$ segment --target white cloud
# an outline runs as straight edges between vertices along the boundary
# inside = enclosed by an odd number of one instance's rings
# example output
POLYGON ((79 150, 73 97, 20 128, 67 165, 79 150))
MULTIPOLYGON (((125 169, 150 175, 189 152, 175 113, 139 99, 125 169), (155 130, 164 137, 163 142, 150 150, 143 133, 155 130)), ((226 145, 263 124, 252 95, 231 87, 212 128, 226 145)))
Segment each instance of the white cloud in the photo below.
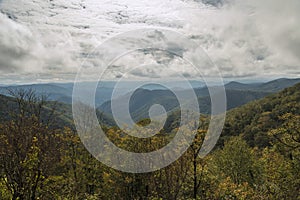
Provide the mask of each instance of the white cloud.
POLYGON ((187 18, 191 18, 191 23, 187 24, 185 30, 186 34, 191 34, 194 39, 206 50, 211 57, 223 70, 224 75, 230 77, 243 76, 273 76, 297 76, 295 72, 300 70, 300 54, 299 56, 300 29, 296 19, 299 19, 300 11, 299 1, 295 0, 286 1, 274 0, 261 1, 257 0, 235 0, 217 9, 209 9, 205 12, 199 12, 196 10, 182 14, 187 18))
MULTIPOLYGON (((42 73, 51 75, 51 71, 58 72, 68 70, 74 63, 71 58, 71 55, 64 49, 64 45, 60 49, 60 44, 56 41, 50 37, 44 38, 43 43, 39 39, 40 36, 38 35, 25 25, 16 22, 10 19, 4 14, 0 13, 0 23, 1 27, 0 32, 0 72, 5 73, 24 75, 29 75, 30 72, 33 79, 37 73, 42 73)), ((53 37, 57 39, 57 36, 53 37)))
POLYGON ((37 61, 40 55, 39 54, 41 48, 39 44, 35 39, 29 29, 21 25, 14 22, 4 15, 0 13, 0 22, 1 26, 0 33, 0 70, 3 72, 14 72, 20 70, 27 70, 22 66, 33 65, 37 65, 38 63, 31 62, 34 60, 37 61))
MULTIPOLYGON (((99 44, 110 37, 129 30, 147 27, 156 27, 169 28, 185 34, 200 45, 220 68, 225 77, 249 77, 274 75, 275 76, 299 76, 300 53, 300 29, 297 22, 300 17, 300 2, 296 0, 283 1, 279 0, 268 0, 264 1, 256 0, 183 0, 162 1, 156 0, 149 1, 145 0, 62 0, 46 1, 42 0, 32 1, 21 0, 16 3, 10 0, 3 0, 0 4, 0 11, 5 14, 0 14, 0 69, 2 73, 2 80, 21 75, 27 80, 34 79, 55 80, 67 79, 71 81, 84 58, 99 44)), ((190 69, 182 67, 180 63, 169 56, 163 58, 161 54, 156 58, 164 62, 171 62, 174 71, 191 74, 190 69)), ((145 64, 144 54, 140 57, 133 56, 122 64, 131 65, 145 64)), ((158 70, 149 70, 149 76, 167 76, 169 75, 158 70)), ((170 49, 184 55, 184 50, 179 47, 169 45, 170 49)), ((91 68, 97 63, 94 59, 90 59, 91 68)), ((109 79, 120 75, 116 70, 109 79)), ((145 76, 146 71, 135 73, 145 76)))

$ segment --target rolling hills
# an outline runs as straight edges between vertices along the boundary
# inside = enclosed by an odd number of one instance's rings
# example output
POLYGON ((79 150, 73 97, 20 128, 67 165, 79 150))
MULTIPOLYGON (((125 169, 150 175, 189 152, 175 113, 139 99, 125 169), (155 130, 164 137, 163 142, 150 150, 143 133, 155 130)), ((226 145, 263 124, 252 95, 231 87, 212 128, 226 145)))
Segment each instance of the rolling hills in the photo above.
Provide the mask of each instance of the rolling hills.
MULTIPOLYGON (((168 90, 148 89, 141 88, 133 92, 132 92, 113 100, 115 105, 119 105, 120 106, 113 109, 120 110, 125 106, 127 106, 123 103, 130 95, 129 110, 132 118, 136 122, 149 117, 149 113, 148 112, 152 105, 157 104, 163 105, 167 112, 172 112, 175 110, 179 109, 179 103, 175 95, 172 91, 168 90)), ((259 83, 245 84, 237 82, 230 82, 225 85, 226 94, 227 98, 227 109, 229 110, 243 105, 247 103, 264 97, 300 82, 300 79, 278 79, 265 83, 259 83)), ((208 89, 206 86, 201 88, 194 88, 194 92, 198 98, 199 108, 202 114, 211 114, 211 102, 208 89)), ((112 101, 108 101, 99 106, 99 109, 108 115, 112 115, 111 105, 112 101)), ((185 103, 189 104, 189 98, 188 94, 192 91, 188 90, 181 90, 176 91, 182 95, 182 96, 186 96, 185 103)))
MULTIPOLYGON (((136 122, 144 119, 149 118, 149 110, 153 104, 159 104, 163 106, 168 113, 168 119, 165 128, 171 130, 174 126, 172 121, 178 121, 179 103, 175 95, 172 91, 164 89, 154 85, 146 85, 132 92, 128 92, 130 87, 130 82, 128 85, 124 85, 124 94, 113 100, 123 109, 124 104, 123 100, 130 96, 129 109, 132 119, 136 122)), ((35 91, 37 95, 46 95, 49 102, 58 101, 58 109, 63 114, 60 118, 60 125, 65 123, 68 125, 73 124, 71 103, 72 99, 72 95, 73 83, 52 83, 50 84, 40 84, 13 86, 1 86, 0 89, 0 97, 0 120, 7 120, 9 117, 8 112, 8 108, 13 106, 13 98, 9 97, 8 90, 27 90, 31 89, 35 91)), ((285 88, 292 86, 300 81, 300 79, 279 79, 264 83, 255 83, 247 84, 236 82, 230 82, 225 85, 227 100, 227 106, 229 117, 228 121, 233 118, 231 113, 236 113, 239 107, 250 102, 254 103, 258 100, 280 91, 285 88)), ((115 124, 112 115, 110 98, 115 82, 104 82, 101 88, 97 91, 96 98, 98 107, 97 114, 102 124, 109 126, 114 126, 115 124)), ((198 98, 199 108, 202 114, 210 114, 211 101, 209 95, 207 87, 196 87, 203 83, 195 81, 190 83, 195 87, 194 90, 198 98)), ((184 103, 188 104, 189 100, 188 96, 189 90, 178 87, 181 83, 177 83, 176 87, 176 91, 184 96, 187 96, 184 103)), ((233 134, 233 132, 239 128, 232 127, 230 133, 227 130, 226 134, 233 134)), ((87 90, 91 83, 85 83, 87 90)), ((249 110, 255 110, 253 107, 249 110)))
MULTIPOLYGON (((276 93, 269 95, 261 99, 252 101, 242 106, 229 110, 226 115, 226 121, 219 141, 219 145, 222 145, 229 137, 233 136, 242 135, 249 145, 253 147, 256 146, 262 148, 270 145, 274 138, 269 136, 267 132, 280 127, 287 121, 281 116, 290 115, 295 116, 300 114, 300 83, 276 93)), ((179 126, 180 117, 180 111, 177 110, 170 113, 165 124, 164 128, 166 132, 170 132, 175 128, 179 126)))

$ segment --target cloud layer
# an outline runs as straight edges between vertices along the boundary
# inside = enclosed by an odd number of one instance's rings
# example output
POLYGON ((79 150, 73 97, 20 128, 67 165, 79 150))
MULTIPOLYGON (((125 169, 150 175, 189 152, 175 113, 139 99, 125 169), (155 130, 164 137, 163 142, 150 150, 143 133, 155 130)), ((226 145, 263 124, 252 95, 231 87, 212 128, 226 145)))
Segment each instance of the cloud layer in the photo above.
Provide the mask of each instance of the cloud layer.
MULTIPOLYGON (((279 0, 268 0, 264 1, 254 0, 176 0, 169 1, 125 0, 76 0, 30 1, 20 0, 17 4, 9 0, 3 0, 0 4, 0 69, 1 73, 0 80, 14 82, 16 77, 23 77, 22 83, 39 80, 50 81, 71 81, 74 77, 83 60, 102 42, 111 37, 126 31, 139 28, 156 27, 167 28, 184 34, 204 49, 210 57, 219 67, 224 76, 230 78, 245 77, 249 78, 275 76, 298 77, 300 69, 300 28, 297 21, 300 17, 300 2, 296 0, 290 0, 286 2, 279 0)), ((195 74, 188 69, 182 67, 182 63, 176 61, 177 58, 167 55, 158 53, 154 55, 158 62, 150 64, 147 68, 133 71, 131 75, 136 78, 147 76, 148 72, 150 77, 162 77, 171 75, 154 68, 154 66, 172 63, 172 70, 184 74, 188 77, 194 78, 195 74)), ((136 65, 150 55, 145 53, 130 56, 119 65, 136 65)), ((171 44, 167 47, 184 56, 186 50, 171 44)), ((108 79, 116 78, 120 75, 115 71, 108 79)), ((90 55, 91 69, 95 63, 90 55)))

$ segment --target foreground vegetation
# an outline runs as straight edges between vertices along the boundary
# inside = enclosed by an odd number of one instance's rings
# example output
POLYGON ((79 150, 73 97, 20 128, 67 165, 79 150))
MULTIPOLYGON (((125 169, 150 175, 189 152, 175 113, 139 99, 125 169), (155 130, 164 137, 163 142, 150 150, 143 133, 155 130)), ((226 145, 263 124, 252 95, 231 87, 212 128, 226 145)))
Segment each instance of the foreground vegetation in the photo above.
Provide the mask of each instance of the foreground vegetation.
MULTIPOLYGON (((300 199, 300 91, 300 84, 259 101, 256 101, 234 110, 229 113, 221 140, 213 152, 204 158, 197 157, 209 122, 206 118, 202 118, 194 142, 183 156, 171 165, 163 169, 148 174, 135 174, 123 173, 104 166, 90 155, 85 149, 72 127, 65 127, 57 126, 56 122, 60 114, 55 104, 50 104, 30 91, 19 91, 14 94, 14 107, 9 113, 8 120, 3 121, 0 126, 0 199, 145 199, 256 199, 300 199)), ((106 128, 106 135, 120 147, 137 152, 145 152, 159 148, 172 139, 173 133, 162 132, 151 139, 137 141, 124 134, 116 128, 106 128)))

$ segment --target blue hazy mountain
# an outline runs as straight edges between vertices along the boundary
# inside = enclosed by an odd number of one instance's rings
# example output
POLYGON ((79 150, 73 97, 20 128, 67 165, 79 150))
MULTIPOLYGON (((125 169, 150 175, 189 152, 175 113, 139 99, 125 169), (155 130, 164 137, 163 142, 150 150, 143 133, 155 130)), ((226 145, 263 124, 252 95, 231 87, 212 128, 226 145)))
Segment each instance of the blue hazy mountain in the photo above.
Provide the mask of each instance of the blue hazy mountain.
MULTIPOLYGON (((116 101, 122 101, 126 95, 133 94, 130 101, 130 112, 136 121, 146 117, 148 117, 148 109, 154 104, 160 104, 164 106, 167 111, 171 111, 179 107, 178 102, 175 95, 165 87, 154 83, 147 84, 140 81, 125 81, 118 84, 119 92, 115 97, 116 101), (135 93, 134 91, 136 84, 141 86, 135 93)), ((277 92, 283 89, 294 85, 300 82, 300 79, 289 79, 283 78, 263 83, 250 83, 230 82, 225 85, 228 103, 227 106, 230 109, 240 106, 248 102, 265 97, 269 94, 277 92)), ((57 101, 62 103, 71 104, 72 102, 72 93, 74 85, 73 83, 48 83, 46 84, 16 85, 8 86, 0 86, 0 94, 9 96, 9 90, 27 90, 31 89, 40 95, 45 95, 49 101, 57 101)), ((112 114, 110 106, 113 92, 117 82, 113 81, 103 81, 98 84, 96 92, 95 99, 96 106, 104 113, 108 115, 112 114)), ((209 114, 210 112, 210 101, 208 89, 202 81, 190 80, 189 83, 198 98, 201 112, 209 114)), ((186 102, 188 101, 190 90, 183 81, 164 81, 172 86, 171 90, 175 90, 183 95, 187 97, 186 102)), ((84 92, 91 90, 91 86, 95 84, 95 82, 85 82, 80 84, 84 92)))
MULTIPOLYGON (((45 84, 40 84, 20 85, 0 86, 0 94, 9 96, 9 91, 20 90, 27 90, 32 89, 38 94, 47 96, 47 99, 53 101, 57 101, 70 104, 72 101, 72 95, 74 83, 47 83, 45 84)), ((105 102, 111 100, 113 91, 116 86, 117 82, 115 81, 102 81, 98 83, 96 92, 95 96, 95 100, 96 106, 99 106, 105 102)), ((133 90, 136 85, 141 85, 141 89, 142 88, 153 90, 162 89, 167 89, 158 84, 145 84, 141 81, 125 81, 118 84, 118 93, 113 97, 118 97, 126 94, 133 90)), ((95 82, 84 82, 79 84, 83 94, 89 92, 95 84, 95 82)), ((165 81, 168 83, 174 88, 181 90, 186 89, 186 86, 183 81, 177 81, 171 82, 165 81)), ((202 87, 206 84, 202 83, 204 82, 191 80, 189 81, 190 85, 194 88, 202 87)))
POLYGON ((226 89, 243 90, 258 91, 273 92, 277 92, 283 89, 294 85, 300 82, 300 78, 296 79, 292 79, 283 78, 274 80, 264 83, 254 83, 246 84, 233 81, 228 83, 225 85, 226 89))
MULTIPOLYGON (((137 84, 133 82, 128 82, 121 85, 121 93, 113 100, 117 102, 123 102, 124 98, 128 98, 130 95, 129 108, 131 116, 136 122, 149 117, 149 110, 153 104, 159 104, 163 106, 168 113, 176 113, 179 109, 179 103, 173 92, 160 85, 154 84, 146 84, 134 91, 130 87, 137 84)), ((282 90, 283 89, 294 85, 300 82, 300 79, 278 79, 264 83, 252 83, 248 84, 236 82, 230 82, 225 85, 227 98, 227 106, 228 110, 241 106, 247 103, 264 97, 282 90)), ((51 83, 47 84, 37 84, 25 85, 3 86, 0 87, 0 95, 1 109, 1 116, 8 116, 5 112, 6 108, 5 104, 2 102, 12 102, 8 91, 21 90, 27 90, 32 89, 39 95, 46 95, 49 101, 56 101, 60 102, 60 110, 64 110, 65 114, 63 118, 67 121, 72 120, 72 111, 71 107, 72 97, 73 83, 51 83)), ((112 116, 111 105, 111 95, 117 82, 109 81, 111 82, 101 82, 97 88, 96 97, 96 105, 98 109, 97 113, 105 124, 113 125, 114 121, 112 116)), ((198 99, 200 112, 204 114, 210 114, 211 103, 208 88, 201 82, 194 81, 193 84, 194 88, 193 89, 198 99), (202 87, 197 87, 198 84, 202 87)), ((185 103, 189 104, 189 95, 190 89, 185 89, 180 82, 176 82, 174 89, 179 93, 186 97, 185 103)), ((93 83, 86 82, 88 83, 83 83, 83 89, 89 90, 93 83)))
MULTIPOLYGON (((179 103, 175 95, 172 91, 162 88, 158 89, 154 89, 154 85, 150 85, 147 87, 143 87, 136 90, 113 100, 114 105, 121 106, 120 108, 113 108, 117 110, 124 106, 123 102, 130 96, 129 107, 130 114, 134 121, 139 121, 145 118, 149 118, 149 110, 153 104, 159 104, 163 106, 167 112, 171 112, 179 108, 179 103)), ((247 84, 236 82, 230 82, 225 85, 226 94, 227 98, 227 109, 229 110, 243 105, 249 102, 260 99, 269 95, 280 91, 285 88, 292 86, 300 82, 300 79, 278 79, 265 83, 253 83, 247 84)), ((211 104, 208 87, 201 87, 199 88, 195 88, 193 89, 195 93, 198 98, 199 108, 202 114, 211 114, 211 104)), ((109 115, 113 114, 112 113, 111 104, 111 100, 110 100, 99 106, 99 110, 109 115)), ((189 98, 188 94, 192 91, 183 89, 176 91, 182 95, 182 96, 186 96, 185 102, 188 103, 189 102, 189 98)))

